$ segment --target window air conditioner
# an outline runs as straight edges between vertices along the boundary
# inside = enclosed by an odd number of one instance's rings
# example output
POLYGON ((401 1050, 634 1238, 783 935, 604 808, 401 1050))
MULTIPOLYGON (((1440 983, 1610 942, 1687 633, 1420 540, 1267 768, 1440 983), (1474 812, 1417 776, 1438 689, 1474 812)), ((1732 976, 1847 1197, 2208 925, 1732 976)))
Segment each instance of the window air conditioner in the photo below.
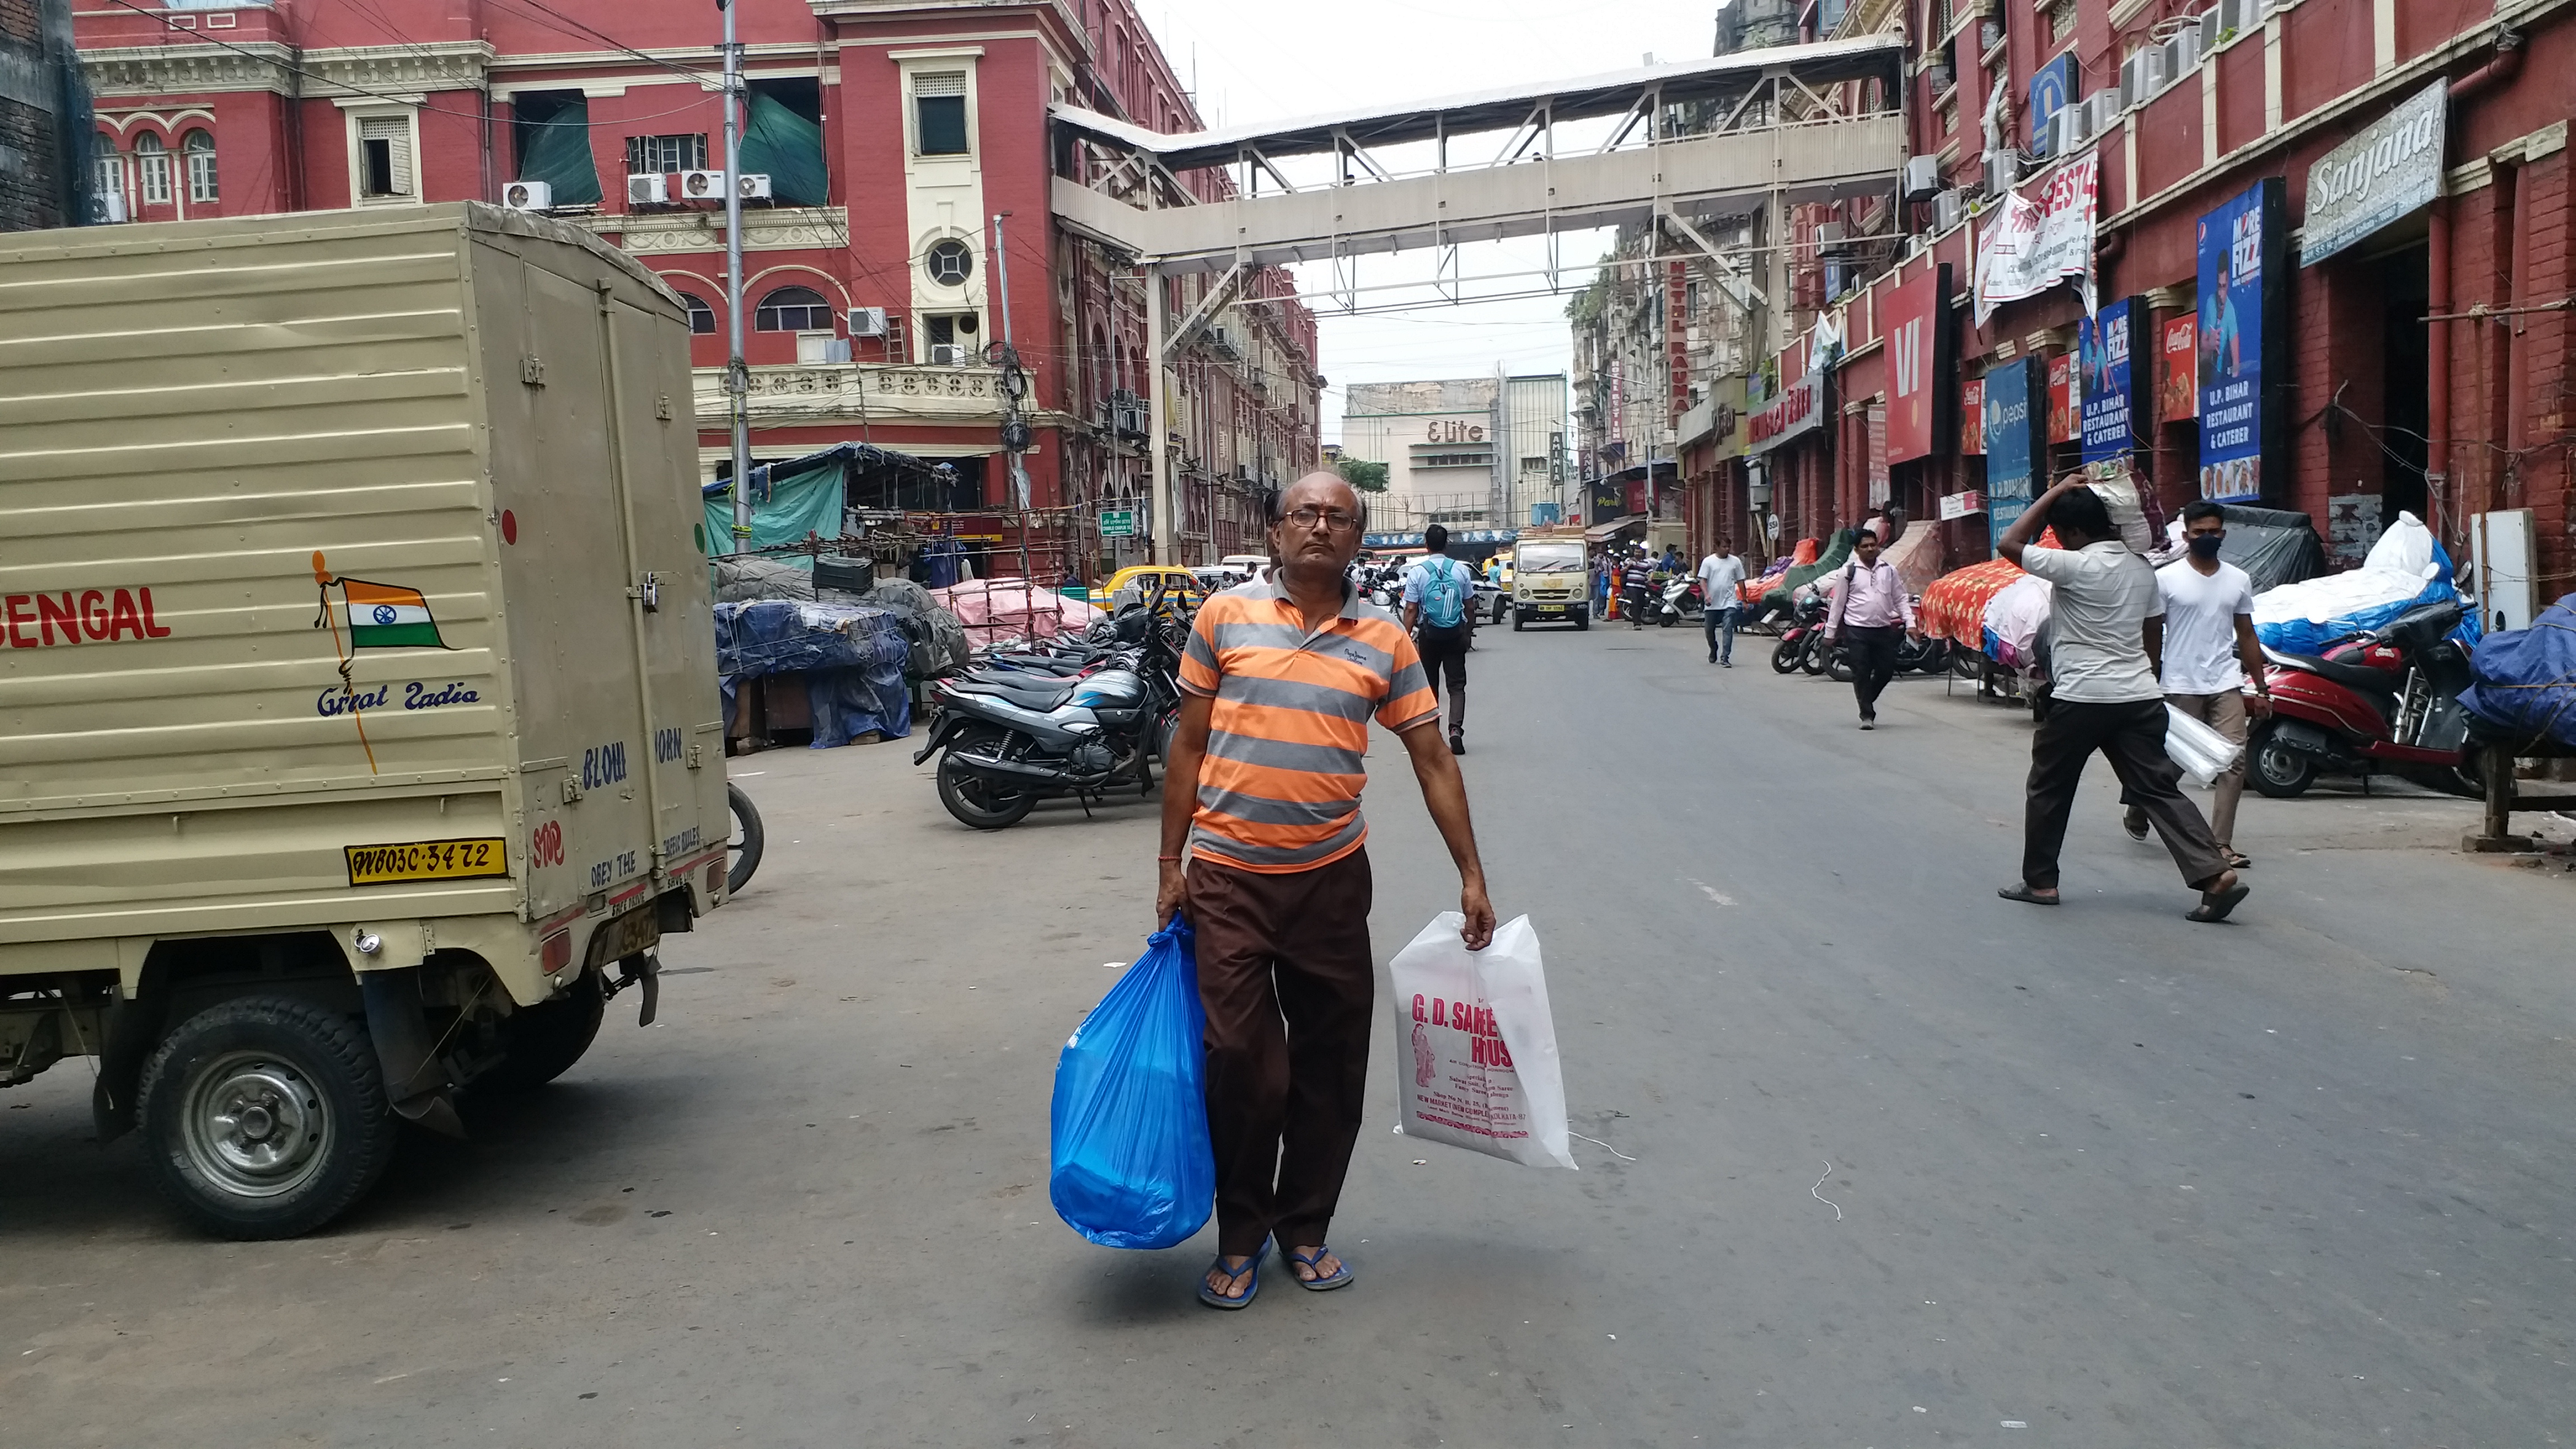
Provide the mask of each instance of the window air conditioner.
POLYGON ((848 331, 851 337, 881 338, 887 336, 888 312, 884 307, 851 308, 847 314, 848 331))
POLYGON ((2226 25, 2226 5, 2222 3, 2202 12, 2197 18, 2198 54, 2204 56, 2216 50, 2226 25))
POLYGON ((2087 112, 2081 102, 2065 105, 2051 117, 2049 129, 2051 133, 2050 155, 2061 158, 2070 156, 2085 144, 2090 134, 2086 128, 2087 112))
POLYGON ((684 170, 679 173, 679 199, 689 201, 723 200, 724 195, 725 173, 717 170, 684 170))
POLYGON ((1986 153, 1984 160, 1985 187, 1989 197, 2000 198, 2009 193, 2019 178, 2019 167, 2016 156, 2008 149, 1986 153))
POLYGON ((2121 99, 2117 91, 2103 90, 2089 97, 2082 103, 2087 112, 2085 124, 2089 133, 2099 138, 2110 130, 2122 112, 2121 99))
POLYGON ((1820 256, 1839 256, 1847 254, 1853 248, 1846 222, 1820 222, 1816 227, 1815 238, 1820 256))
POLYGON ((932 365, 953 366, 969 365, 969 348, 956 344, 932 344, 929 348, 929 360, 932 365))
POLYGON ((2119 72, 2118 87, 2124 106, 2134 106, 2140 104, 2152 94, 2152 80, 2150 59, 2159 53, 2160 47, 2150 46, 2132 55, 2122 62, 2119 72))
POLYGON ((1905 200, 1916 201, 1928 199, 1941 189, 1940 165, 1938 156, 1921 155, 1908 158, 1903 171, 1903 195, 1905 200))
POLYGON ((629 175, 626 179, 626 198, 629 206, 664 204, 668 202, 668 178, 660 173, 629 175))
POLYGON ((2222 29, 2243 33, 2250 32, 2259 26, 2269 6, 2266 0, 2221 0, 2222 29))
POLYGON ((2187 28, 2173 35, 2162 47, 2166 54, 2166 85, 2178 83, 2197 63, 2201 56, 2200 31, 2196 28, 2187 28))
POLYGON ((745 200, 766 200, 772 198, 771 177, 764 173, 744 173, 739 179, 740 197, 745 200))
POLYGON ((518 210, 542 212, 552 207, 551 187, 549 183, 532 181, 514 181, 505 186, 503 198, 505 207, 518 210))
POLYGON ((1938 192, 1933 200, 1935 231, 1946 231, 1960 224, 1964 216, 1964 201, 1959 189, 1953 188, 1938 192))

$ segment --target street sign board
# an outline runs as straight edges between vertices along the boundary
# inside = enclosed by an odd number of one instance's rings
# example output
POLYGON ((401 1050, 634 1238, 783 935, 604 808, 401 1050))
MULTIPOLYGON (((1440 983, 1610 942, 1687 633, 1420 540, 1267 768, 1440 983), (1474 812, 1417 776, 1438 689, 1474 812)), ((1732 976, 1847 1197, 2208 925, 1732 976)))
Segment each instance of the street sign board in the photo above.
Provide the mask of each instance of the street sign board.
POLYGON ((1100 532, 1103 537, 1135 537, 1139 531, 1136 511, 1131 509, 1103 510, 1100 515, 1100 532))

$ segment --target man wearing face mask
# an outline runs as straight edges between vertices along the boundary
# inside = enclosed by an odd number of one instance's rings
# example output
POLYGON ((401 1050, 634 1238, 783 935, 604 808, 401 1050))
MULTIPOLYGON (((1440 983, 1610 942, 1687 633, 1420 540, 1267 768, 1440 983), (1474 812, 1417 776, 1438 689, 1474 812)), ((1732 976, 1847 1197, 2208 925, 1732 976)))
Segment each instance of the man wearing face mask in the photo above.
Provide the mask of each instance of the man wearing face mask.
MULTIPOLYGON (((2220 559, 2225 536, 2224 509, 2206 500, 2187 505, 2183 517, 2187 555, 2157 571, 2157 583, 2164 606, 2163 621, 2147 620, 2149 649, 2155 652, 2161 635, 2161 680, 2169 704, 2208 724, 2241 748, 2247 739, 2250 719, 2270 714, 2265 662, 2252 623, 2253 591, 2247 572, 2220 559)), ((2231 867, 2242 869, 2252 862, 2232 845, 2232 831, 2245 780, 2243 755, 2216 783, 2210 825, 2231 867)), ((2145 841, 2150 826, 2146 812, 2132 803, 2122 823, 2132 839, 2145 841)))

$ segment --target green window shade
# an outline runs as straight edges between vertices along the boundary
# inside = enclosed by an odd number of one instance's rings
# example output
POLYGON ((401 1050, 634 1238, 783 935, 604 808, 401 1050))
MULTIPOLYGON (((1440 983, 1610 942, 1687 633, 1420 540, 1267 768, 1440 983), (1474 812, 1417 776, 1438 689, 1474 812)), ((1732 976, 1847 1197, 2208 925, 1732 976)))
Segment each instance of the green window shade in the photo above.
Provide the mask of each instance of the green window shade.
POLYGON ((590 143, 586 99, 574 99, 561 104, 547 120, 524 127, 528 142, 520 161, 518 179, 545 182, 551 187, 553 200, 557 205, 599 204, 603 198, 590 143))
POLYGON ((745 174, 766 174, 770 176, 773 200, 789 205, 819 206, 827 203, 827 183, 819 126, 783 104, 756 90, 750 94, 749 121, 740 143, 741 169, 745 174))

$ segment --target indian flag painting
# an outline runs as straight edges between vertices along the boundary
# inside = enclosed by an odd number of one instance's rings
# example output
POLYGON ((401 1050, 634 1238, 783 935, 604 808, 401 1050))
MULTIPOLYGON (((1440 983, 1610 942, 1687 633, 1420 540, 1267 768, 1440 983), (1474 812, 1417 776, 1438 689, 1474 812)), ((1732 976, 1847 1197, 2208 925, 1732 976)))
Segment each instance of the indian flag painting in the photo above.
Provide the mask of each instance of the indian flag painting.
POLYGON ((342 711, 350 718, 373 773, 378 768, 363 720, 365 697, 355 688, 351 666, 357 651, 370 648, 447 648, 422 594, 415 589, 338 577, 329 571, 323 554, 317 549, 310 559, 320 598, 320 611, 313 627, 331 628, 339 663, 342 711), (330 592, 335 586, 341 590, 349 635, 344 645, 331 617, 330 592))
POLYGON ((446 648, 422 594, 416 590, 349 579, 341 580, 352 649, 411 647, 446 648))

